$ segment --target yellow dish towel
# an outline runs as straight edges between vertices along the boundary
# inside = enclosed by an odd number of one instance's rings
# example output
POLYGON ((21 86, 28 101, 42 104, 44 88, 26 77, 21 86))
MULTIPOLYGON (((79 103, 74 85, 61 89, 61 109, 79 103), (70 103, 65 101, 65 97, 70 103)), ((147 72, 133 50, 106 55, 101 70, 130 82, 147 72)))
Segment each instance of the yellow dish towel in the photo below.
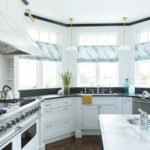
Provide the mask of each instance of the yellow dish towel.
POLYGON ((86 94, 82 95, 82 104, 92 104, 92 95, 90 94, 86 94))

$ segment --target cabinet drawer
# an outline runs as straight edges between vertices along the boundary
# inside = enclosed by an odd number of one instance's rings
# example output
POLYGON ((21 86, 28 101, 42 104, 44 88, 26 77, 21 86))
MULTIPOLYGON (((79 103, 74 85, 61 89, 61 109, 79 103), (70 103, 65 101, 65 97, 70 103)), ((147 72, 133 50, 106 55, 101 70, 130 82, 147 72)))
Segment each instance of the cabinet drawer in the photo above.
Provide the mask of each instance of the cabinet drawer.
POLYGON ((73 108, 71 107, 73 106, 58 106, 54 107, 46 108, 43 110, 44 114, 54 113, 55 112, 62 111, 66 111, 73 108))
POLYGON ((65 131, 70 132, 73 128, 73 122, 71 118, 69 119, 60 121, 45 123, 43 126, 44 132, 43 130, 44 136, 44 140, 45 140, 55 137, 62 135, 65 133, 67 132, 65 131))
POLYGON ((43 107, 45 108, 43 109, 49 108, 53 109, 58 108, 64 106, 68 106, 72 105, 72 100, 68 99, 63 99, 59 100, 52 100, 44 102, 43 107))
POLYGON ((122 101, 122 98, 114 97, 94 97, 93 99, 93 103, 91 104, 96 105, 100 105, 98 104, 102 105, 106 105, 109 104, 107 105, 112 104, 117 104, 115 103, 119 100, 120 101, 122 101))
POLYGON ((61 111, 54 112, 48 111, 50 112, 46 111, 48 112, 44 114, 43 117, 43 122, 46 122, 52 120, 50 121, 55 120, 56 120, 71 118, 73 114, 73 112, 72 107, 67 107, 69 108, 64 109, 61 111))

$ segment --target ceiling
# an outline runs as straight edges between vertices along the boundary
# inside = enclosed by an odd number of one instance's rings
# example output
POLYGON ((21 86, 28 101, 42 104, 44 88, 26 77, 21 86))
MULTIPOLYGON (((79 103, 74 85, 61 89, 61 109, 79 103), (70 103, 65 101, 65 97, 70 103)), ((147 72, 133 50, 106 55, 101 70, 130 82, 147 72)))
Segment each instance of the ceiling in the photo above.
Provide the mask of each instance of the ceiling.
POLYGON ((74 22, 73 23, 102 23, 120 23, 123 21, 121 20, 123 16, 127 16, 128 18, 127 22, 131 22, 134 21, 148 17, 150 17, 150 0, 28 0, 30 9, 32 9, 32 14, 33 14, 50 19, 64 23, 69 23, 68 18, 72 17, 75 18, 74 22))

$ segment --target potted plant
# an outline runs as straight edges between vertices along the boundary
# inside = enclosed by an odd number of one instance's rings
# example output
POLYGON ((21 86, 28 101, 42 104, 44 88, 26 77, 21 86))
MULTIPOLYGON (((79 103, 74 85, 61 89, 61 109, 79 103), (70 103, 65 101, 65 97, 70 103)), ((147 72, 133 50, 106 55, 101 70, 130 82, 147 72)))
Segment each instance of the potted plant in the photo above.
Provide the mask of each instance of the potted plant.
POLYGON ((65 72, 60 74, 63 84, 64 90, 64 94, 66 95, 70 94, 70 85, 72 77, 72 73, 68 71, 65 72))

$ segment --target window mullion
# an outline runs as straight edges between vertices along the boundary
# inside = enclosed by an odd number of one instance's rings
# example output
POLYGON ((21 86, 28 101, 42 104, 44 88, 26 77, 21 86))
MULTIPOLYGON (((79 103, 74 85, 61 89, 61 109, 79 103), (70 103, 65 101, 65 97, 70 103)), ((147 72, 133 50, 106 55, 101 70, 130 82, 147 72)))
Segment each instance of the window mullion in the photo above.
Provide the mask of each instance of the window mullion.
POLYGON ((99 75, 100 71, 99 68, 100 70, 99 65, 99 63, 96 63, 96 84, 99 85, 100 81, 99 76, 100 78, 100 73, 99 75))

